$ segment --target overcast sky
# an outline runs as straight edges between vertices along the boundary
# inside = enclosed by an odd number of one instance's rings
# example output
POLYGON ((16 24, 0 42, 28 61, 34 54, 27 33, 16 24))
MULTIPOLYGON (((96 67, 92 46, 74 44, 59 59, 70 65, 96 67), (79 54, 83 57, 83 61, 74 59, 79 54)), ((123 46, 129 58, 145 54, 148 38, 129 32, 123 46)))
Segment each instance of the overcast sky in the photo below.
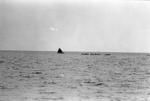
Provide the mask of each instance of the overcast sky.
POLYGON ((110 1, 112 0, 104 1, 99 1, 94 0, 82 1, 76 0, 72 1, 63 1, 55 0, 57 1, 45 0, 2 0, 0 3, 0 49, 3 50, 39 50, 54 51, 58 49, 59 47, 66 51, 96 51, 129 52, 150 52, 150 1, 118 1, 110 1))

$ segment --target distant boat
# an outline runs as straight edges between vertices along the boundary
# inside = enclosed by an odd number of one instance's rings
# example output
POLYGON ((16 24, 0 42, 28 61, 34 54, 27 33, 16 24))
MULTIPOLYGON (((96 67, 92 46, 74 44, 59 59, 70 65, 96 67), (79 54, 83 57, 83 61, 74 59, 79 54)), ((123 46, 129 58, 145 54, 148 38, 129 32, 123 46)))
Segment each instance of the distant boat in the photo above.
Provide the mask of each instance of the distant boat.
POLYGON ((59 54, 64 54, 64 53, 60 47, 57 52, 59 54))
POLYGON ((90 53, 86 52, 88 53, 81 53, 81 55, 102 55, 99 53, 92 53, 94 52, 90 53))
POLYGON ((81 55, 89 55, 89 53, 81 53, 81 55))

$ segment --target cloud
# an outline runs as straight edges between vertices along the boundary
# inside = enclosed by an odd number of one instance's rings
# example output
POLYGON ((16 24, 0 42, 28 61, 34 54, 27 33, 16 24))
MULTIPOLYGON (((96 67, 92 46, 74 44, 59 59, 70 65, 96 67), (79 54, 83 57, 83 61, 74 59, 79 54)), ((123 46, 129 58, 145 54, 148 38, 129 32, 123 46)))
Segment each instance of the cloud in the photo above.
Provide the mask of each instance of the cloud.
POLYGON ((50 27, 49 30, 52 31, 58 31, 58 29, 54 27, 50 27))

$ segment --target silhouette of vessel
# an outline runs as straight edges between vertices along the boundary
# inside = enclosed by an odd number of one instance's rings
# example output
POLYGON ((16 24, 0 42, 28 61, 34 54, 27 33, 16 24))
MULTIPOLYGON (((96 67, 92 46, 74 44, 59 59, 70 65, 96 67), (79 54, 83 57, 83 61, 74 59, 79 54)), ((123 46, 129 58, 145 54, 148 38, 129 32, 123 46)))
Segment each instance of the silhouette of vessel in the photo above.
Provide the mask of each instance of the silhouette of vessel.
POLYGON ((59 54, 64 54, 64 53, 60 47, 57 52, 59 54))

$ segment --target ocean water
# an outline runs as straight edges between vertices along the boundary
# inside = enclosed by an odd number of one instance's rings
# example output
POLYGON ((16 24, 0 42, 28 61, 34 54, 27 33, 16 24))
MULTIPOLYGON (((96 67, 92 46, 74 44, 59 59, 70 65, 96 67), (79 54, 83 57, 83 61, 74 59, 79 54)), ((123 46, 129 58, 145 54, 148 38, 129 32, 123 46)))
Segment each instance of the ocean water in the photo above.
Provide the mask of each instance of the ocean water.
POLYGON ((99 52, 98 55, 82 55, 82 52, 65 52, 65 54, 57 54, 56 52, 42 51, 0 51, 0 101, 149 101, 150 99, 150 54, 146 53, 117 53, 99 52))

